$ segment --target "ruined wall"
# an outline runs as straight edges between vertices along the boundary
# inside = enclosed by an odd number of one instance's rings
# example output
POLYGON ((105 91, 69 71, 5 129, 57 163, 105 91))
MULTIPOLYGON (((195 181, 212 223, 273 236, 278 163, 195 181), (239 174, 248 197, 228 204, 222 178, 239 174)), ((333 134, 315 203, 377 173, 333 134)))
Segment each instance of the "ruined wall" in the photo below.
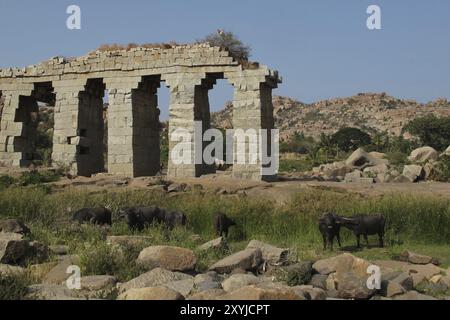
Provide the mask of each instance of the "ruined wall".
MULTIPOLYGON (((244 128, 273 128, 273 114, 270 97, 271 91, 281 81, 277 73, 264 66, 245 71, 224 49, 203 44, 162 49, 135 48, 128 51, 97 52, 75 59, 54 58, 40 64, 19 69, 13 68, 0 70, 0 91, 4 97, 5 103, 0 132, 0 162, 9 165, 27 165, 29 147, 23 147, 23 140, 28 141, 31 130, 23 120, 15 118, 27 97, 31 97, 36 85, 43 82, 50 83, 56 95, 53 163, 69 166, 75 174, 88 175, 104 170, 102 138, 104 130, 101 118, 103 90, 107 89, 109 96, 108 125, 108 173, 132 176, 154 175, 159 169, 159 127, 156 91, 162 80, 170 89, 170 108, 169 133, 181 127, 193 133, 195 121, 202 121, 203 131, 210 127, 210 117, 208 91, 212 89, 217 78, 226 78, 235 88, 235 99, 234 126, 244 128)), ((205 164, 195 164, 193 158, 191 164, 174 165, 169 158, 169 175, 175 177, 196 177, 215 170, 205 164)), ((261 165, 234 166, 234 176, 242 178, 261 179, 261 165)), ((204 142, 193 139, 186 143, 193 151, 204 148, 204 142)), ((177 142, 170 142, 170 151, 177 142)))

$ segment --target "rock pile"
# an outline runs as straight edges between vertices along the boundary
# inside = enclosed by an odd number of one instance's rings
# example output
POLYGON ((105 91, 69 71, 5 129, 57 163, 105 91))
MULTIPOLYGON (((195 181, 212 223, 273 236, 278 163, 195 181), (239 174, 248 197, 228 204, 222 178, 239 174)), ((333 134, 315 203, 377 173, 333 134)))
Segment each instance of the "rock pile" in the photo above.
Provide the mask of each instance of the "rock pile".
MULTIPOLYGON (((356 182, 359 183, 414 183, 431 179, 442 156, 447 155, 445 152, 441 155, 434 149, 430 147, 423 147, 414 150, 408 158, 409 164, 405 165, 402 170, 399 171, 398 167, 391 165, 387 159, 385 154, 374 152, 368 153, 362 149, 357 150, 345 161, 322 165, 313 169, 311 178, 329 181, 344 181, 348 183, 356 182)), ((448 151, 450 155, 450 146, 448 151)))
MULTIPOLYGON (((397 261, 368 261, 346 253, 330 258, 313 261, 301 261, 293 260, 288 249, 281 248, 256 240, 251 241, 245 249, 227 256, 213 264, 204 272, 198 272, 196 252, 188 249, 169 246, 152 246, 142 249, 136 261, 136 265, 147 271, 125 283, 119 283, 115 276, 105 275, 82 276, 80 280, 81 287, 75 290, 69 289, 66 282, 72 274, 67 273, 68 266, 80 265, 80 257, 76 255, 66 256, 59 256, 57 261, 42 263, 48 258, 40 255, 45 247, 41 245, 24 240, 21 234, 0 232, 0 276, 7 274, 22 275, 26 273, 33 274, 37 281, 28 288, 28 297, 36 299, 54 300, 103 299, 136 300, 308 300, 345 299, 366 300, 370 299, 421 300, 431 300, 447 295, 450 284, 450 270, 440 269, 437 259, 409 251, 404 252, 397 261), (369 277, 368 268, 374 265, 381 269, 380 289, 369 288, 368 283, 369 277), (33 258, 38 264, 26 269, 20 266, 21 262, 29 261, 33 258)), ((145 237, 108 237, 108 243, 114 247, 129 246, 140 246, 147 241, 145 237)), ((199 247, 196 251, 200 253, 206 250, 217 250, 224 252, 225 239, 217 239, 199 247)), ((53 248, 64 253, 66 248, 53 248)))

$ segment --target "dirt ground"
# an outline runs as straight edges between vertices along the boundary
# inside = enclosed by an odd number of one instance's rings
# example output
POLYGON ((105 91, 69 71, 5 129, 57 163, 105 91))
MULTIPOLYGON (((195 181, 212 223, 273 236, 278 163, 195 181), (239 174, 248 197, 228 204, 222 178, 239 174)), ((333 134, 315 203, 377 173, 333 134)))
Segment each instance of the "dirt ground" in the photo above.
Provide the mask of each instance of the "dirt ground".
MULTIPOLYGON (((259 182, 233 179, 230 172, 218 172, 217 174, 207 175, 199 178, 181 179, 169 179, 165 176, 155 177, 129 178, 104 174, 98 174, 91 177, 77 177, 73 179, 64 178, 53 184, 56 189, 79 188, 95 191, 106 189, 151 189, 163 184, 172 183, 186 184, 192 188, 199 186, 206 192, 214 192, 220 194, 229 194, 244 193, 248 196, 270 199, 281 204, 289 200, 291 196, 303 190, 312 189, 327 190, 339 192, 346 192, 359 193, 366 196, 379 196, 384 194, 397 193, 450 197, 450 183, 427 182, 415 183, 378 183, 374 184, 362 183, 330 182, 296 180, 280 177, 278 182, 259 182)), ((19 176, 25 169, 0 168, 0 174, 7 174, 13 176, 19 176)))
POLYGON ((272 200, 280 205, 289 201, 293 195, 308 189, 328 190, 338 192, 346 192, 357 193, 367 196, 379 196, 384 194, 399 193, 421 195, 430 195, 446 197, 450 197, 450 183, 425 182, 412 184, 413 183, 395 183, 377 184, 309 181, 302 181, 288 180, 268 183, 233 179, 228 173, 220 173, 199 178, 185 179, 171 179, 169 182, 165 176, 157 177, 129 178, 104 174, 99 174, 90 178, 80 177, 73 179, 64 178, 53 184, 56 190, 70 188, 82 188, 88 190, 97 191, 107 189, 158 189, 162 190, 164 184, 176 183, 188 185, 191 189, 200 188, 205 191, 215 193, 222 195, 229 195, 245 193, 247 196, 268 199, 272 200))

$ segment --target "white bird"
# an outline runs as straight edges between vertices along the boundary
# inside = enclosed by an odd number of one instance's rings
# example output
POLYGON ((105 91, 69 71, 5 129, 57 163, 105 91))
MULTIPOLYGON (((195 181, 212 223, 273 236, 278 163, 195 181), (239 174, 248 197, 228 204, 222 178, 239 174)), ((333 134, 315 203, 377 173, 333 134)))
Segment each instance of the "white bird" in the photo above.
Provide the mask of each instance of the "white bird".
POLYGON ((219 35, 223 36, 225 33, 223 29, 218 29, 217 32, 219 35))

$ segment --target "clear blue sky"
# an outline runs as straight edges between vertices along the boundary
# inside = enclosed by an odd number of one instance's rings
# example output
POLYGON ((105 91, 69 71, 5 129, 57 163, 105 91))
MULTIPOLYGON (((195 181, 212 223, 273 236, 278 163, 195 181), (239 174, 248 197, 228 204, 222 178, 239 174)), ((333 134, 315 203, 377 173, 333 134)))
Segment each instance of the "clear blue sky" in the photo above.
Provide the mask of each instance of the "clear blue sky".
MULTIPOLYGON (((142 0, 112 1, 100 0, 90 1, 42 0, 38 1, 12 0, 0 0, 0 67, 21 66, 37 63, 56 55, 75 56, 84 54, 104 43, 125 43, 165 42, 169 41, 188 42, 198 39, 220 27, 232 31, 254 48, 252 58, 280 71, 285 81, 274 94, 290 96, 306 102, 338 96, 346 96, 361 92, 386 92, 398 97, 415 99, 424 102, 441 97, 450 98, 450 1, 446 0, 284 0, 226 0, 142 0), (382 11, 382 31, 369 31, 366 27, 366 10, 369 4, 378 4, 382 11), (71 31, 66 28, 66 9, 69 4, 79 5, 82 10, 82 31, 71 31)), ((231 97, 231 91, 223 82, 212 94, 212 105, 215 110, 231 97)))

